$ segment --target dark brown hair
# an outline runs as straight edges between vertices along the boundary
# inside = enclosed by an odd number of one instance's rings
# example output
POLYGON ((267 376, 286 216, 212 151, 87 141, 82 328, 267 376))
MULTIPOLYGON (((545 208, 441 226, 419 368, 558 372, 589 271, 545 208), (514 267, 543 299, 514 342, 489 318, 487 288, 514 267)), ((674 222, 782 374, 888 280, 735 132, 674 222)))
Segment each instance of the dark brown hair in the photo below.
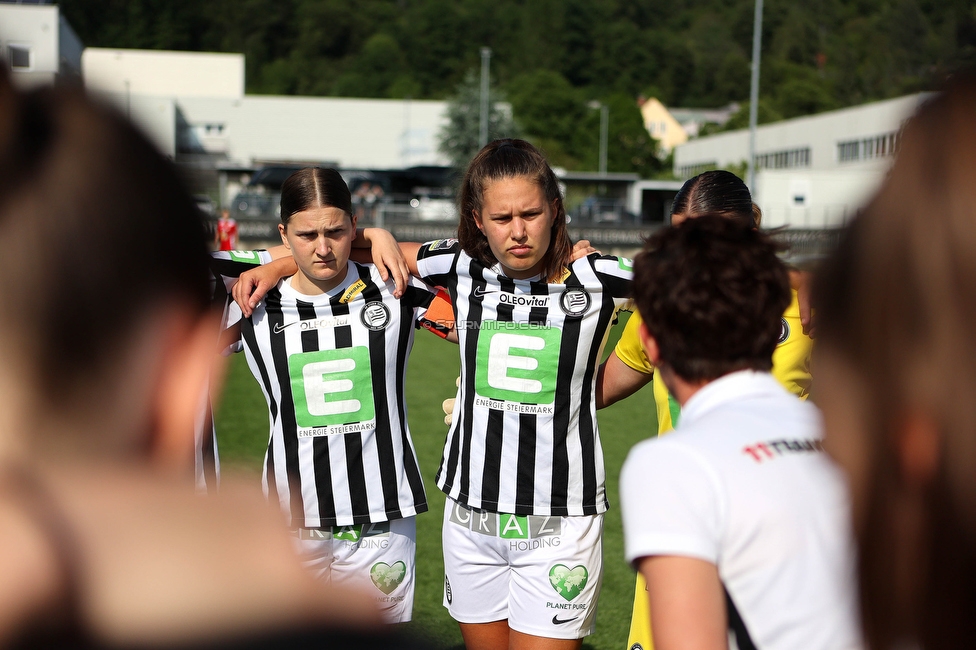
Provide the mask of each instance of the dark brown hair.
POLYGON ((295 214, 314 207, 334 207, 342 210, 351 216, 352 212, 351 195, 348 186, 337 170, 329 168, 306 167, 291 174, 283 183, 280 202, 280 221, 287 226, 291 217, 295 214))
MULTIPOLYGON (((904 642, 929 649, 967 646, 976 636, 976 403, 976 181, 976 127, 972 121, 976 104, 976 78, 969 72, 951 81, 944 92, 924 105, 904 129, 899 155, 880 190, 848 232, 820 273, 815 293, 818 321, 818 356, 838 360, 863 390, 863 426, 868 448, 865 488, 857 529, 861 608, 866 636, 872 648, 888 648, 904 642), (922 484, 907 481, 896 449, 906 413, 922 413, 936 425, 940 441, 939 460, 934 477, 922 484)), ((844 432, 827 431, 829 439, 844 432)))
POLYGON ((790 288, 787 270, 776 254, 777 247, 755 228, 717 215, 704 215, 671 228, 661 229, 651 237, 634 262, 634 292, 636 304, 650 334, 656 339, 662 359, 680 377, 689 381, 711 380, 734 371, 748 369, 767 371, 772 368, 772 356, 782 331, 781 318, 790 301, 790 288))
POLYGON ((572 249, 572 244, 567 231, 566 214, 557 178, 542 154, 531 143, 518 139, 500 139, 487 144, 471 162, 462 181, 459 203, 459 215, 458 238, 462 249, 474 259, 489 267, 497 262, 483 233, 478 229, 474 215, 482 211, 485 190, 494 181, 511 178, 527 178, 540 187, 553 212, 553 222, 549 247, 543 259, 543 279, 551 282, 560 277, 572 249))
POLYGON ((0 303, 0 329, 7 344, 32 366, 26 369, 37 393, 52 404, 62 404, 116 353, 151 309, 162 304, 177 304, 202 314, 209 306, 209 260, 202 217, 174 169, 135 128, 115 112, 92 103, 80 90, 44 89, 23 94, 13 91, 6 76, 0 70, 0 239, 4 250, 0 257, 0 303))
POLYGON ((671 215, 699 216, 705 214, 718 214, 724 217, 739 220, 754 227, 759 227, 761 223, 761 210, 753 201, 749 189, 739 177, 725 170, 715 170, 704 172, 687 180, 676 194, 672 206, 671 215))

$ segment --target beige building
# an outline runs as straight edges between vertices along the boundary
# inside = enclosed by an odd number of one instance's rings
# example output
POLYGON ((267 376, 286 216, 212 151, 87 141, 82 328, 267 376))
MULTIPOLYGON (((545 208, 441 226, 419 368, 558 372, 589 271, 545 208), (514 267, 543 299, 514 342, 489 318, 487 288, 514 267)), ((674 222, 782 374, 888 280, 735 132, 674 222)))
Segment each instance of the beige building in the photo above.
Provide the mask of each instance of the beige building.
POLYGON ((688 139, 688 135, 685 130, 662 103, 654 97, 643 101, 640 107, 643 122, 650 135, 660 143, 663 153, 667 155, 675 146, 685 143, 688 139))

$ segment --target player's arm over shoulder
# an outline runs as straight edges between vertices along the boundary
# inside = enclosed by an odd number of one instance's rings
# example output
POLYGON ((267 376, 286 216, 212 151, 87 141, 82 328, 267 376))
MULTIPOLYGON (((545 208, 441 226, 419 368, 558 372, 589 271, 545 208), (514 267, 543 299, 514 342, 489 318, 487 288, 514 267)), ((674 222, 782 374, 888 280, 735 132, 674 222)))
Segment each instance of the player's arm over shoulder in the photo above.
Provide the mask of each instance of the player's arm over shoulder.
POLYGON ((586 259, 592 266, 594 271, 606 290, 614 297, 622 301, 630 296, 633 277, 633 264, 631 259, 627 258, 595 254, 591 254, 586 259))

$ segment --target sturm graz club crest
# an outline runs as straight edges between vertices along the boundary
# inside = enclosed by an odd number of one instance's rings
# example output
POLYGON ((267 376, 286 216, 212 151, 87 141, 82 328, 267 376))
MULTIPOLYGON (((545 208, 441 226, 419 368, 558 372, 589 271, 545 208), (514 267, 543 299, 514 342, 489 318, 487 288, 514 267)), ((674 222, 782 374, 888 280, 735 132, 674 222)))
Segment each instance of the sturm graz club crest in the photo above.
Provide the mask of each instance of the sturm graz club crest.
POLYGON ((560 299, 560 308, 569 316, 578 317, 583 315, 590 307, 590 297, 587 291, 583 288, 573 287, 565 290, 560 299))
POLYGON ((361 320, 364 326, 375 331, 386 329, 391 319, 391 315, 389 309, 381 302, 377 301, 373 301, 366 304, 361 313, 361 320))
POLYGON ((778 340, 778 344, 782 344, 789 338, 790 332, 790 327, 788 322, 784 316, 781 320, 781 332, 780 336, 778 340))

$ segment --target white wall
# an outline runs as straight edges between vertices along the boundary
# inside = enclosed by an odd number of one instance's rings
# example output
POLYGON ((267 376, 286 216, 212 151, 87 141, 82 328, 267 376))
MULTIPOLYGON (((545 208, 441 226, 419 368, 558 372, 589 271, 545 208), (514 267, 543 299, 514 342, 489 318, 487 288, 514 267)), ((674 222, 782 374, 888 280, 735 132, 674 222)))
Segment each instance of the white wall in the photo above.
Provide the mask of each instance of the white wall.
POLYGON ((59 12, 57 6, 49 5, 41 6, 0 4, 0 56, 6 58, 8 45, 18 45, 30 47, 30 68, 26 70, 12 70, 12 77, 15 83, 23 87, 53 82, 59 70, 59 12))
MULTIPOLYGON (((757 128, 756 141, 756 155, 806 147, 810 147, 810 170, 828 170, 842 168, 885 169, 889 162, 883 159, 855 162, 838 162, 837 145, 841 142, 877 136, 898 130, 928 94, 917 94, 764 125, 757 128)), ((748 159, 749 137, 747 128, 691 140, 675 148, 675 171, 688 166, 709 163, 721 167, 740 164, 748 159)))
POLYGON ((781 170, 761 170, 757 175, 755 197, 763 212, 763 226, 769 228, 785 227, 797 229, 818 229, 844 226, 869 200, 884 178, 885 169, 861 169, 841 171, 781 170))
POLYGON ((238 54, 108 49, 88 47, 82 53, 82 70, 86 87, 95 92, 154 96, 239 98, 244 95, 244 54, 238 54))
POLYGON ((223 125, 226 141, 223 145, 229 161, 244 165, 263 160, 286 161, 333 161, 346 168, 397 168, 421 165, 446 165, 449 161, 436 150, 438 130, 446 121, 446 102, 424 101, 264 96, 246 96, 239 99, 181 97, 177 104, 189 125, 223 125))
POLYGON ((177 104, 171 97, 159 97, 106 93, 91 93, 95 99, 111 104, 118 111, 130 119, 150 140, 163 154, 172 159, 175 155, 177 138, 176 123, 177 104))
POLYGON ((140 125, 166 154, 173 156, 177 148, 176 115, 183 116, 197 142, 209 153, 225 156, 228 163, 248 166, 260 161, 334 162, 346 168, 401 168, 422 165, 447 165, 449 160, 437 152, 437 134, 446 120, 446 102, 434 101, 265 96, 244 96, 244 56, 239 54, 190 53, 87 48, 81 59, 86 86, 91 93, 106 98, 140 125))

